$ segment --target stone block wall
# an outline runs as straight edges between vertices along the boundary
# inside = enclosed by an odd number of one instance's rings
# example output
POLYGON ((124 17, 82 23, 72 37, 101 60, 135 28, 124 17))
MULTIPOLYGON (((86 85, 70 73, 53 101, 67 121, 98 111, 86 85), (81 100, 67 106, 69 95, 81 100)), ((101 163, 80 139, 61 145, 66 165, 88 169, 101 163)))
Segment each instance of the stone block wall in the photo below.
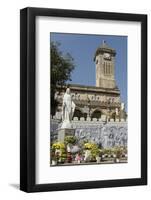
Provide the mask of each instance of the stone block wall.
MULTIPOLYGON (((123 119, 119 121, 120 120, 116 120, 114 121, 113 119, 108 122, 104 121, 100 119, 98 121, 95 118, 91 121, 89 118, 85 120, 82 117, 79 121, 77 118, 74 118, 72 122, 72 125, 75 130, 75 135, 78 139, 80 143, 81 142, 84 140, 84 141, 93 142, 97 144, 101 147, 106 148, 110 148, 116 146, 127 146, 127 141, 128 137, 127 132, 127 121, 126 121, 123 119)), ((57 130, 61 125, 60 121, 55 119, 51 119, 51 127, 50 125, 51 133, 51 140, 56 140, 57 138, 57 130)))

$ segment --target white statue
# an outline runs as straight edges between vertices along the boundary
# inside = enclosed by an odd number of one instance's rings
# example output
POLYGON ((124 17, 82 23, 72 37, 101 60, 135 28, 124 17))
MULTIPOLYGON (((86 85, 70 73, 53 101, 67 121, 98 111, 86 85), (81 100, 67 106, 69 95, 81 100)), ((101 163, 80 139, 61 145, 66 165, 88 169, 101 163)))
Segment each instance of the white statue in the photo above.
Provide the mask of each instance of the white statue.
POLYGON ((71 125, 72 118, 74 113, 75 107, 75 105, 73 101, 72 102, 72 98, 70 92, 70 88, 67 88, 66 93, 65 93, 63 98, 62 113, 62 120, 63 122, 61 127, 62 129, 65 128, 72 128, 71 125))
POLYGON ((119 111, 117 107, 115 110, 116 116, 120 115, 119 114, 119 111))
POLYGON ((125 109, 125 104, 123 103, 121 103, 121 110, 124 111, 125 109))

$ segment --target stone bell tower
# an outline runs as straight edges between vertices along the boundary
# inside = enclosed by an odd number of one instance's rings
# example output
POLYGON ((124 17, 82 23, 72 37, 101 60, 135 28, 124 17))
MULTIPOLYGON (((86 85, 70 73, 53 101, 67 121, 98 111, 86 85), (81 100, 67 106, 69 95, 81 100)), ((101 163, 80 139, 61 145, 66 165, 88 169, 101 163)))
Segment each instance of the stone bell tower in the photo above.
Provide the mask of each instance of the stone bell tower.
POLYGON ((115 65, 115 57, 116 53, 115 49, 109 47, 105 41, 103 41, 102 45, 98 48, 97 49, 95 53, 94 59, 96 66, 96 87, 106 88, 113 89, 116 87, 115 79, 114 75, 115 65))

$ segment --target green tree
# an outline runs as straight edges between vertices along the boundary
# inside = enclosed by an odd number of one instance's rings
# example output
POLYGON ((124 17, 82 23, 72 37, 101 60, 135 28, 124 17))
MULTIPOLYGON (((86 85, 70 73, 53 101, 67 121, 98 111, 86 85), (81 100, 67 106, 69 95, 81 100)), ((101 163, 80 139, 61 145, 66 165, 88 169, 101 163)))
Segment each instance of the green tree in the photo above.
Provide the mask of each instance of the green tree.
POLYGON ((75 65, 74 64, 74 60, 70 54, 69 53, 63 54, 63 52, 59 49, 60 45, 60 43, 56 42, 51 42, 51 60, 50 58, 51 62, 51 114, 54 115, 56 110, 57 104, 58 104, 54 97, 55 95, 57 85, 58 85, 62 86, 66 84, 66 81, 70 80, 71 82, 71 73, 74 69, 75 65))

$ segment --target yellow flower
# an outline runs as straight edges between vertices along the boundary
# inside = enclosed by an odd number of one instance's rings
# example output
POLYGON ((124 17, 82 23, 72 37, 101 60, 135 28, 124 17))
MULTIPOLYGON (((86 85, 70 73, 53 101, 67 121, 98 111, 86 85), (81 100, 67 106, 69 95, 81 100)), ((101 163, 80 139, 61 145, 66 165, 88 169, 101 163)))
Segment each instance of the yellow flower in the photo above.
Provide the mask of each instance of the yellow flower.
POLYGON ((84 146, 84 148, 88 149, 92 149, 97 148, 97 145, 93 143, 85 143, 84 146))
POLYGON ((65 147, 64 143, 56 142, 58 143, 54 143, 52 146, 52 149, 64 149, 65 147))

